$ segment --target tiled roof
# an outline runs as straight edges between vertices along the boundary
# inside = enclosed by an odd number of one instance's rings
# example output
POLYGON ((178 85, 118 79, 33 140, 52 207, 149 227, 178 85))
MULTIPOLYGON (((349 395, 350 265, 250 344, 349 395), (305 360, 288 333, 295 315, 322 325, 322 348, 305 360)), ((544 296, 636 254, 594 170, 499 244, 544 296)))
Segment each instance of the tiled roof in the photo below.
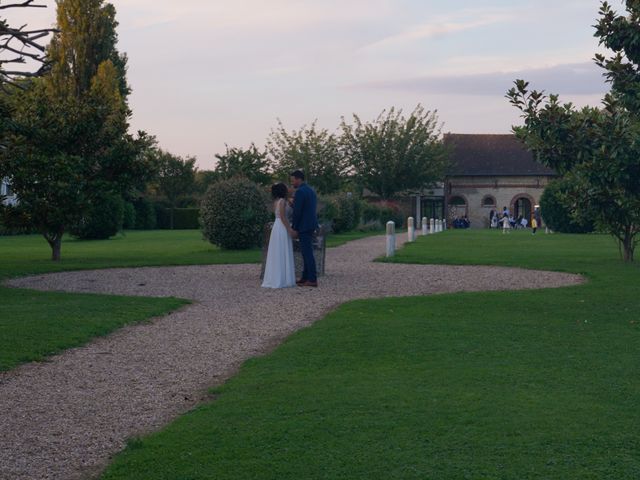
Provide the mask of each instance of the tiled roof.
POLYGON ((536 162, 533 156, 513 134, 444 134, 444 142, 451 147, 451 166, 448 173, 449 176, 556 176, 555 171, 536 162))

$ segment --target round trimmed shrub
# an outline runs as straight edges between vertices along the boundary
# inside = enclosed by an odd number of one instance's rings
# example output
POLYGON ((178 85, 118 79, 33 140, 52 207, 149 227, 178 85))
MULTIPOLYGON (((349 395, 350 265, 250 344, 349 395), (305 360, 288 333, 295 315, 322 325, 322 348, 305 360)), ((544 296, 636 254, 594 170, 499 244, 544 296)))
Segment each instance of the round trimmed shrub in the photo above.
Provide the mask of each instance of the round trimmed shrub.
POLYGON ((70 229, 70 233, 74 236, 81 239, 107 239, 115 235, 122 229, 124 217, 124 201, 120 195, 116 194, 102 194, 95 198, 91 207, 87 213, 79 222, 70 229))
POLYGON ((243 178, 236 178, 211 184, 202 201, 200 211, 200 222, 205 239, 213 244, 226 249, 247 249, 262 245, 264 227, 271 217, 266 205, 268 201, 266 195, 257 184, 243 178))
POLYGON ((589 233, 594 231, 594 222, 588 218, 588 214, 582 215, 578 218, 573 214, 575 207, 572 203, 570 192, 572 188, 571 182, 566 179, 559 179, 551 181, 545 189, 540 200, 540 207, 542 216, 544 221, 548 227, 557 232, 564 233, 589 233))

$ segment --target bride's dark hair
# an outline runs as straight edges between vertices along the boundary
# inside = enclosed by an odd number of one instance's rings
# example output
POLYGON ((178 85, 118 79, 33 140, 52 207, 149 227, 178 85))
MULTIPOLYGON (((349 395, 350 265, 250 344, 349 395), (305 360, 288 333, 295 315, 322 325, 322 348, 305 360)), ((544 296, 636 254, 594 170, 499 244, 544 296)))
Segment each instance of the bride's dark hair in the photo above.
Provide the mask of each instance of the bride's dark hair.
POLYGON ((271 188, 271 193, 273 198, 275 199, 284 198, 286 199, 288 195, 288 190, 287 186, 283 183, 277 183, 279 184, 274 184, 271 188))

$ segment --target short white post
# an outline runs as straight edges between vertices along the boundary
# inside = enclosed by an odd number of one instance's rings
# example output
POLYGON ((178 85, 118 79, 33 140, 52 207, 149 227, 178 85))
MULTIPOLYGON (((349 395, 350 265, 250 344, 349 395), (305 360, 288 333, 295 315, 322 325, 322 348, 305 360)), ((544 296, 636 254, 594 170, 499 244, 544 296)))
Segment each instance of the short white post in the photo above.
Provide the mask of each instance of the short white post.
POLYGON ((447 229, 447 223, 446 219, 443 219, 443 231, 447 229))
POLYGON ((428 234, 428 221, 426 217, 423 217, 422 220, 422 232, 423 236, 429 235, 428 234))
POLYGON ((407 222, 408 228, 408 242, 412 242, 415 241, 415 230, 414 219, 413 217, 409 217, 407 222))
POLYGON ((392 220, 386 223, 386 257, 390 257, 394 256, 396 248, 396 241, 395 224, 392 220))
POLYGON ((436 219, 432 218, 430 220, 430 233, 436 233, 435 226, 435 220, 436 219))

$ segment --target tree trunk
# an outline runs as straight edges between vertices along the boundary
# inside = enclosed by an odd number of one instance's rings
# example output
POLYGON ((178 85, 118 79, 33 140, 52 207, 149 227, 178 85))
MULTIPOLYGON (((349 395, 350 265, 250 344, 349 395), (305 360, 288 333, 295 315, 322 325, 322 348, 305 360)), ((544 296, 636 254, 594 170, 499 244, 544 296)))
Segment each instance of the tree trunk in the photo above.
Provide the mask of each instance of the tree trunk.
POLYGON ((52 252, 52 258, 51 256, 52 261, 56 262, 60 261, 61 257, 61 246, 63 234, 65 232, 61 231, 53 234, 46 234, 44 235, 51 248, 52 252))
POLYGON ((622 244, 623 248, 623 257, 624 261, 630 263, 634 261, 634 252, 635 246, 634 237, 631 233, 627 232, 624 237, 622 244))

